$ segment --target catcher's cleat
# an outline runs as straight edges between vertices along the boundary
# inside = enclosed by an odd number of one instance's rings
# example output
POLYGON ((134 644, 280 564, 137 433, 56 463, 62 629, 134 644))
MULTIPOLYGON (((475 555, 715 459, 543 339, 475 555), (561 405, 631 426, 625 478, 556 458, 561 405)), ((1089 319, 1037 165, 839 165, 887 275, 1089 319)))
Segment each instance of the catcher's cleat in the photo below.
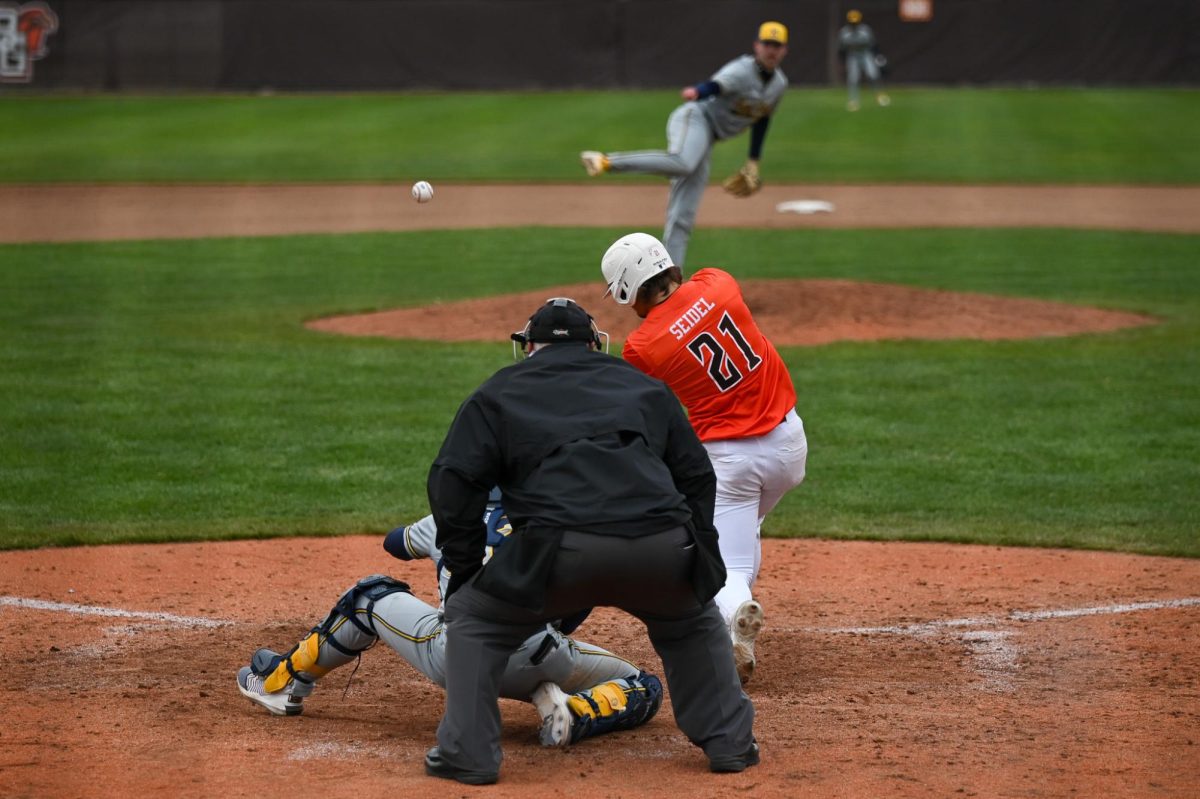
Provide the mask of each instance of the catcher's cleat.
POLYGON ((610 163, 608 157, 603 153, 596 151, 583 151, 580 155, 581 161, 589 177, 594 177, 609 171, 610 167, 610 163))
POLYGON ((890 103, 890 97, 886 94, 879 94, 877 98, 878 105, 882 107, 887 107, 890 103))
POLYGON ((568 696, 559 686, 552 682, 543 682, 537 686, 531 698, 543 721, 539 733, 539 741, 542 746, 551 747, 559 746, 564 747, 571 743, 572 715, 568 707, 568 696))
POLYGON ((565 747, 590 737, 634 728, 649 722, 660 708, 663 695, 661 681, 654 675, 642 671, 635 677, 612 680, 572 694, 565 694, 558 685, 551 682, 542 683, 535 690, 531 698, 542 718, 539 740, 542 745, 565 747))
POLYGON ((254 655, 251 666, 242 667, 237 674, 238 689, 246 697, 275 715, 300 715, 303 711, 303 699, 312 693, 313 683, 302 679, 289 680, 279 689, 274 691, 268 690, 267 684, 283 656, 268 649, 260 649, 254 655))
POLYGON ((739 677, 743 685, 748 683, 756 667, 756 659, 754 649, 755 642, 762 629, 765 617, 761 604, 753 600, 748 600, 739 606, 730 623, 735 665, 739 677))

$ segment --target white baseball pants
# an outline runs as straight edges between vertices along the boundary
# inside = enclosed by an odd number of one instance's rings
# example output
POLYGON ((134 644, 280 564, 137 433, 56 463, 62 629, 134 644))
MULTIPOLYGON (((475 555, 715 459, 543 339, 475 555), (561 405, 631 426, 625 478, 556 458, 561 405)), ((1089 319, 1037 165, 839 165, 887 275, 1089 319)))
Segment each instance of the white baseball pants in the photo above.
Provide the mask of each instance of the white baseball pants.
POLYGON ((719 547, 727 569, 727 582, 714 598, 727 624, 739 606, 752 598, 751 588, 757 577, 761 563, 760 533, 762 521, 788 491, 804 480, 808 448, 803 422, 793 409, 774 430, 760 437, 716 441, 704 443, 717 476, 717 487, 714 521, 719 534, 719 547))

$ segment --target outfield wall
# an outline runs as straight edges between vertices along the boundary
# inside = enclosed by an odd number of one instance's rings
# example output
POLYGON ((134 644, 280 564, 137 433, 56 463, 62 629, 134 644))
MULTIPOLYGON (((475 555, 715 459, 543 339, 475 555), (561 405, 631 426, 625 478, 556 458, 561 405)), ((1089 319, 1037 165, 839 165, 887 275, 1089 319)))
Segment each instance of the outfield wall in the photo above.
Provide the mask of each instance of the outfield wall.
MULTIPOLYGON (((59 21, 28 84, 5 84, 3 89, 170 90, 460 90, 675 87, 704 79, 727 59, 747 51, 760 21, 776 18, 791 27, 792 41, 784 68, 794 85, 829 85, 842 81, 834 40, 848 8, 858 7, 877 33, 881 49, 891 60, 891 83, 1101 85, 1200 84, 1200 3, 1196 0, 932 0, 933 18, 926 22, 902 21, 897 0, 416 0, 44 0, 59 21)), ((27 7, 21 0, 0 0, 0 6, 27 7)))

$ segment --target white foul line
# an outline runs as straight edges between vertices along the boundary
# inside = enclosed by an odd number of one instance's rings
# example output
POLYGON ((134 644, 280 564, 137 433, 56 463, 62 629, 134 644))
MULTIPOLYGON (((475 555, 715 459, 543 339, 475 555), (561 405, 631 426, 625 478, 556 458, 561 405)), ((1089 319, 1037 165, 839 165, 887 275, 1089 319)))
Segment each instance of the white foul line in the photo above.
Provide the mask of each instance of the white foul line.
POLYGON ((983 627, 997 627, 1009 622, 1030 622, 1106 614, 1114 614, 1200 605, 1200 597, 1187 598, 1076 608, 1023 611, 1012 610, 1002 617, 975 617, 940 620, 902 625, 870 627, 822 628, 806 628, 806 632, 837 634, 930 636, 950 630, 971 654, 974 666, 983 678, 981 689, 993 692, 1007 693, 1016 690, 1015 678, 1019 668, 1019 649, 1015 641, 1011 640, 1012 632, 1003 630, 979 630, 983 627))
POLYGON ((1010 611, 1005 617, 982 617, 941 620, 902 625, 867 627, 821 628, 806 628, 805 632, 819 632, 833 634, 875 634, 928 635, 944 629, 993 626, 1009 621, 1038 621, 1094 615, 1115 614, 1157 609, 1187 607, 1200 605, 1200 597, 1185 598, 1067 609, 1032 611, 1010 611))
POLYGON ((1009 613, 1008 619, 1020 621, 1036 621, 1050 619, 1084 616, 1134 612, 1144 610, 1152 610, 1193 606, 1200 605, 1200 598, 1182 598, 1171 600, 1153 601, 1071 609, 1034 611, 1013 611, 1009 613))
MULTIPOLYGON (((890 626, 826 628, 802 628, 806 632, 819 632, 831 634, 879 634, 926 635, 947 629, 994 626, 1007 621, 1037 621, 1095 615, 1116 614, 1158 609, 1200 606, 1200 596, 1177 599, 1038 611, 1010 611, 1005 617, 969 617, 890 626)), ((218 627, 234 623, 227 620, 182 616, 160 612, 132 611, 108 607, 55 602, 10 596, 0 596, 0 606, 11 606, 37 610, 60 611, 77 614, 162 621, 189 626, 218 627)))
POLYGON ((37 610, 60 611, 77 614, 151 620, 196 627, 219 627, 233 623, 229 621, 196 617, 190 617, 158 612, 133 611, 97 606, 53 602, 12 596, 0 596, 0 606, 4 605, 37 610))

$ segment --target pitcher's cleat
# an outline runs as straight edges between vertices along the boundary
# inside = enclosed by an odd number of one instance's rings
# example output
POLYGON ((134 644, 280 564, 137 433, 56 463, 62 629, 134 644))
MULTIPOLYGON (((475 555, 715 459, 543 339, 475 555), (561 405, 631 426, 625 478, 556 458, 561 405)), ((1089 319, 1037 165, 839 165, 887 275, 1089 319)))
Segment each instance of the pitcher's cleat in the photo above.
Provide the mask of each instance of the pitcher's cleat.
POLYGON ((735 666, 739 677, 743 685, 750 680, 756 667, 755 642, 762 629, 765 617, 761 604, 754 600, 748 600, 740 605, 732 618, 730 626, 735 666))
POLYGON ((877 98, 878 105, 882 107, 887 107, 890 103, 890 97, 886 94, 880 94, 877 98))
POLYGON ((580 155, 581 161, 589 177, 594 177, 609 171, 610 167, 610 163, 608 157, 603 153, 596 151, 583 151, 580 155))

